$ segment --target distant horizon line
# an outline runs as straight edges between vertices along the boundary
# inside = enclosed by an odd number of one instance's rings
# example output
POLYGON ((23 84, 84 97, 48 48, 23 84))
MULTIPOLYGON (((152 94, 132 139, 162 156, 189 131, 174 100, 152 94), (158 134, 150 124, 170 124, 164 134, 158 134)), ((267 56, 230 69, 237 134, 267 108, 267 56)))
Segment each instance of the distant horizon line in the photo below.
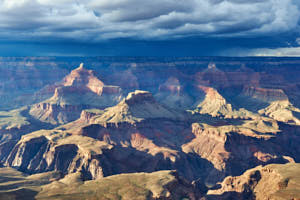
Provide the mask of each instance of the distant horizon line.
POLYGON ((152 56, 154 55, 148 56, 141 56, 139 55, 135 56, 129 55, 131 56, 121 55, 115 55, 107 56, 109 55, 89 56, 69 55, 60 55, 40 56, 4 56, 0 55, 0 58, 53 58, 57 57, 64 58, 73 58, 71 57, 78 58, 97 58, 101 57, 106 58, 115 58, 113 57, 120 58, 213 58, 211 57, 220 58, 300 58, 300 54, 299 56, 163 56, 165 55, 159 56, 160 55, 152 56))

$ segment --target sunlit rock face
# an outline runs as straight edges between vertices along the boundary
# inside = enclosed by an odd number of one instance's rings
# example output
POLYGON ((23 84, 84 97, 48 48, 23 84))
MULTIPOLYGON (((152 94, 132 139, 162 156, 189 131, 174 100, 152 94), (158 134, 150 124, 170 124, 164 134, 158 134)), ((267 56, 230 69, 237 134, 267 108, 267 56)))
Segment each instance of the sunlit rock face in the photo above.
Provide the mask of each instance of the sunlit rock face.
MULTIPOLYGON (((166 177, 174 177, 181 182, 172 181, 165 189, 169 196, 159 193, 157 197, 169 198, 173 193, 177 185, 194 195, 194 189, 201 192, 209 198, 220 199, 224 198, 239 199, 264 194, 264 185, 268 182, 271 175, 281 176, 281 168, 293 171, 292 163, 300 162, 299 136, 300 128, 300 111, 299 107, 300 91, 300 70, 295 66, 300 65, 300 61, 286 59, 262 58, 179 58, 99 58, 71 58, 65 62, 51 58, 44 58, 46 63, 58 63, 47 71, 55 73, 42 75, 44 68, 34 63, 23 68, 27 75, 21 79, 11 78, 16 87, 8 87, 8 77, 0 76, 0 84, 1 98, 9 98, 4 104, 14 108, 15 99, 28 99, 22 104, 16 104, 17 109, 8 109, 0 112, 0 164, 31 174, 59 171, 62 179, 50 183, 48 189, 64 183, 64 188, 69 180, 75 180, 78 187, 84 187, 87 180, 93 180, 92 185, 101 180, 109 179, 114 175, 130 173, 156 172, 166 177), (21 92, 25 80, 33 77, 37 80, 44 79, 28 90, 29 98, 21 92), (167 173, 162 173, 163 170, 176 170, 176 177, 167 173), (9 96, 7 86, 16 97, 9 96), (277 167, 270 167, 272 163, 281 164, 277 167), (190 182, 181 186, 183 180, 190 182), (29 70, 36 75, 29 75, 29 70), (219 182, 221 186, 213 186, 219 182), (70 66, 79 66, 74 69, 70 66)), ((272 193, 266 193, 270 198, 288 190, 293 182, 274 179, 270 189, 272 193), (286 187, 274 190, 275 186, 287 183, 286 187)), ((19 69, 21 64, 27 62, 15 60, 19 69)))
MULTIPOLYGON (((299 160, 299 150, 296 146, 300 139, 296 132, 300 129, 289 125, 281 127, 275 119, 261 116, 247 119, 221 118, 197 113, 181 112, 177 110, 165 107, 155 100, 150 92, 138 90, 128 94, 120 103, 104 110, 91 109, 82 111, 81 116, 75 121, 64 125, 52 130, 42 130, 23 136, 19 142, 11 147, 12 151, 4 154, 5 165, 17 168, 23 171, 32 173, 43 172, 49 170, 59 170, 66 174, 77 172, 84 172, 84 176, 88 179, 95 179, 121 173, 138 172, 144 171, 149 172, 160 170, 178 170, 179 174, 190 180, 200 179, 207 184, 214 184, 228 175, 238 175, 250 168, 260 165, 274 163, 287 163, 299 160), (69 161, 62 161, 65 156, 69 157, 69 161), (293 144, 287 139, 293 137, 293 144), (294 132, 289 131, 294 128, 294 132)), ((218 93, 212 92, 218 97, 218 93)))
POLYGON ((31 116, 43 122, 54 124, 64 124, 64 123, 76 120, 80 115, 82 110, 90 108, 105 108, 114 105, 122 99, 122 91, 120 87, 116 86, 107 86, 95 76, 93 70, 88 70, 84 68, 82 63, 79 67, 74 70, 68 75, 64 79, 61 83, 56 85, 54 95, 50 98, 40 103, 38 103, 32 106, 29 112, 31 116))
POLYGON ((276 164, 268 165, 264 167, 260 166, 253 169, 247 170, 243 175, 236 177, 229 176, 220 184, 221 188, 219 189, 213 189, 208 191, 208 195, 209 199, 298 199, 300 196, 300 192, 299 187, 295 186, 295 183, 299 183, 300 164, 296 163, 291 163, 284 165, 280 164, 276 164))

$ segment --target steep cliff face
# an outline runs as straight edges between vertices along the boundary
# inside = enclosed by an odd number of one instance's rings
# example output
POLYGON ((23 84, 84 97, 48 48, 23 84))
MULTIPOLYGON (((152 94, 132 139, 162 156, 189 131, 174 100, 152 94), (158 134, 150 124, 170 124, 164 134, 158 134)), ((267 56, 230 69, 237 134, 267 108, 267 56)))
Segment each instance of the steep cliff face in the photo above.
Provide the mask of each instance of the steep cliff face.
POLYGON ((74 136, 68 137, 65 133, 54 131, 40 131, 24 136, 22 138, 15 146, 7 157, 5 165, 13 167, 28 173, 36 173, 50 171, 60 171, 65 174, 81 171, 83 172, 86 178, 95 178, 103 177, 102 169, 98 159, 96 158, 103 154, 104 149, 111 149, 111 146, 103 142, 84 137, 74 136))
MULTIPOLYGON (((195 136, 195 138, 181 146, 184 153, 194 153, 211 162, 217 171, 212 171, 205 181, 210 184, 214 183, 228 175, 233 174, 237 175, 250 168, 261 164, 294 162, 292 158, 299 158, 295 156, 298 152, 298 149, 291 150, 290 143, 284 140, 281 135, 274 136, 280 132, 277 122, 273 121, 254 121, 249 121, 237 126, 229 125, 215 127, 205 124, 194 123, 192 126, 192 130, 195 136)), ((300 139, 295 134, 297 142, 300 139)), ((288 134, 287 129, 285 134, 288 134)))
POLYGON ((261 115, 265 115, 270 117, 278 121, 279 121, 292 124, 300 125, 300 109, 299 109, 295 107, 287 100, 283 100, 281 101, 275 101, 270 104, 267 108, 259 110, 259 112, 261 115))
POLYGON ((214 117, 237 118, 246 119, 252 118, 256 118, 257 116, 253 113, 243 108, 238 110, 234 109, 233 108, 231 104, 226 101, 226 100, 216 89, 209 87, 199 85, 198 88, 203 91, 205 95, 204 100, 200 100, 200 102, 197 106, 197 108, 193 111, 202 114, 208 114, 214 117))
POLYGON ((76 120, 80 115, 82 110, 87 108, 87 106, 81 105, 67 105, 51 104, 47 102, 43 102, 43 103, 36 104, 31 107, 30 111, 30 115, 43 122, 49 123, 55 125, 63 124, 72 121, 76 120))
POLYGON ((174 146, 181 144, 190 139, 194 135, 189 131, 189 127, 184 120, 185 114, 177 113, 162 106, 155 101, 150 93, 143 91, 137 91, 129 94, 121 103, 114 107, 108 108, 106 112, 102 113, 90 111, 83 111, 81 118, 69 126, 68 124, 52 131, 41 131, 28 135, 24 136, 7 157, 5 165, 18 168, 23 171, 33 173, 54 170, 60 170, 65 174, 78 171, 84 171, 87 178, 96 178, 121 173, 146 171, 150 172, 162 169, 178 169, 180 173, 185 175, 188 179, 192 180, 206 174, 201 172, 209 163, 195 155, 187 155, 174 146), (101 146, 102 143, 109 147, 104 150, 101 146), (62 159, 68 156, 68 160, 62 159))
MULTIPOLYGON (((176 170, 188 180, 195 183, 212 185, 229 175, 236 176, 240 175, 247 169, 272 163, 300 162, 299 136, 300 111, 297 107, 300 80, 296 66, 292 73, 278 62, 242 61, 251 63, 248 68, 235 61, 220 61, 207 65, 209 61, 197 61, 181 58, 175 61, 152 61, 147 63, 142 59, 136 63, 130 60, 114 62, 106 61, 96 61, 92 67, 102 74, 100 81, 93 71, 84 69, 83 65, 74 70, 60 82, 52 83, 36 94, 42 101, 24 110, 0 111, 0 163, 29 173, 37 173, 58 170, 67 178, 46 188, 50 191, 51 187, 59 187, 79 177, 78 187, 84 187, 84 180, 97 179, 122 173, 149 172, 164 170, 176 170), (132 91, 122 100, 122 90, 117 86, 108 86, 101 82, 120 85, 127 91, 132 91), (139 90, 133 91, 138 88, 149 89, 155 93, 139 90), (270 69, 264 66, 277 66, 270 69)), ((257 194, 264 190, 258 186, 261 179, 256 173, 251 172, 243 178, 230 177, 222 188, 222 192, 206 198, 223 198, 223 193, 239 198, 253 197, 253 191, 257 189, 257 194), (236 185, 232 190, 231 184, 236 185)), ((178 198, 171 195, 173 191, 166 186, 163 193, 150 198, 178 198)), ((0 99, 4 97, 1 92, 0 82, 0 99)), ((44 80, 37 88, 44 86, 44 80)), ((149 195, 154 191, 148 188, 149 195)))
POLYGON ((279 101, 283 101, 288 99, 287 95, 286 95, 282 89, 272 89, 262 88, 250 86, 245 86, 243 90, 243 95, 244 95, 251 98, 257 99, 261 101, 268 102, 279 101))
POLYGON ((102 88, 103 90, 104 83, 97 78, 95 76, 93 71, 84 69, 83 64, 82 62, 79 67, 71 72, 68 76, 65 77, 63 82, 63 86, 72 86, 76 87, 76 86, 80 87, 84 86, 93 92, 97 94, 101 94, 103 92, 102 88))
POLYGON ((246 171, 243 175, 236 177, 229 177, 225 178, 221 184, 221 188, 216 190, 209 190, 208 195, 209 199, 252 199, 265 200, 270 199, 270 200, 293 199, 300 199, 300 188, 299 183, 300 165, 296 163, 292 164, 280 165, 276 164, 268 165, 264 167, 260 166, 250 170, 246 171))
POLYGON ((31 173, 37 173, 56 170, 60 171, 64 174, 78 172, 82 172, 85 179, 95 179, 121 173, 144 172, 142 171, 151 172, 166 169, 177 169, 189 179, 193 179, 198 177, 205 164, 199 160, 197 161, 196 157, 186 155, 181 152, 156 144, 145 136, 146 133, 133 133, 127 129, 128 133, 123 133, 126 135, 120 140, 116 139, 121 137, 122 128, 117 130, 95 127, 94 132, 102 131, 107 133, 102 135, 104 140, 100 141, 100 134, 97 134, 97 139, 92 134, 91 127, 84 129, 81 135, 69 135, 65 132, 53 131, 40 131, 23 137, 14 147, 8 155, 6 159, 5 165, 16 168, 24 172, 31 173), (194 165, 198 162, 197 166, 191 165, 194 161, 194 165), (115 136, 118 132, 119 136, 115 136))
POLYGON ((150 92, 137 90, 134 92, 132 92, 116 106, 108 108, 104 114, 94 120, 97 123, 115 123, 126 122, 133 123, 141 121, 145 119, 163 118, 168 119, 179 120, 183 120, 187 116, 183 113, 174 111, 163 106, 156 101, 150 92))
POLYGON ((25 174, 11 168, 0 168, 0 183, 2 186, 0 189, 0 199, 20 199, 24 200, 41 199, 84 199, 88 200, 97 199, 104 199, 108 197, 113 200, 121 198, 124 199, 164 199, 168 200, 177 199, 182 199, 187 198, 193 200, 197 200, 204 195, 198 192, 195 186, 186 181, 183 177, 180 177, 176 171, 160 171, 152 173, 136 173, 116 175, 100 179, 87 181, 83 179, 82 173, 78 172, 69 174, 63 177, 61 173, 57 171, 42 173, 31 175, 25 174))
POLYGON ((49 99, 37 104, 33 105, 30 110, 29 114, 43 122, 54 124, 63 124, 72 121, 76 119, 80 116, 82 110, 89 108, 103 108, 111 106, 115 104, 121 100, 122 96, 122 92, 120 88, 116 86, 107 86, 95 76, 93 71, 84 69, 82 63, 80 67, 72 71, 69 75, 65 77, 62 83, 57 85, 55 89, 54 95, 49 99))
POLYGON ((66 174, 79 171, 83 171, 86 178, 97 178, 122 173, 163 170, 176 169, 182 175, 191 181, 200 178, 207 183, 213 184, 228 175, 239 175, 245 170, 260 164, 277 163, 284 163, 299 159, 299 151, 296 147, 300 139, 296 132, 291 132, 289 127, 280 127, 275 120, 265 117, 248 120, 237 120, 235 125, 210 125, 203 123, 192 123, 196 116, 192 116, 165 108, 155 101, 151 93, 144 91, 136 91, 131 93, 121 102, 117 105, 104 110, 86 110, 82 112, 81 116, 78 120, 49 131, 40 131, 23 137, 14 147, 9 155, 4 155, 2 160, 6 160, 5 165, 18 168, 23 171, 33 173, 54 170, 59 170, 66 174), (293 137, 294 145, 288 140, 293 137))
POLYGON ((215 89, 209 87, 199 86, 199 88, 203 90, 205 93, 205 99, 197 106, 201 114, 209 114, 213 116, 214 117, 218 116, 223 115, 223 116, 229 114, 233 112, 232 106, 226 102, 225 98, 220 95, 215 89))

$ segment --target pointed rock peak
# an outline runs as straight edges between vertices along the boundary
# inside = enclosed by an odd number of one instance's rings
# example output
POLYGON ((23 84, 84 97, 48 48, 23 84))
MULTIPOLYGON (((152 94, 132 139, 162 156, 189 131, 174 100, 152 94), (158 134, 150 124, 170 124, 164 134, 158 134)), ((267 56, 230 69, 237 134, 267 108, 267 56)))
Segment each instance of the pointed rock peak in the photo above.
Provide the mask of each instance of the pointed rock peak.
POLYGON ((220 94, 217 90, 211 87, 201 86, 199 86, 200 89, 204 91, 206 95, 206 99, 211 100, 223 100, 225 101, 224 97, 221 95, 220 94))
POLYGON ((78 66, 78 70, 82 70, 84 67, 84 63, 81 63, 79 67, 78 66))
POLYGON ((78 67, 71 72, 71 73, 74 72, 78 73, 79 72, 83 71, 90 72, 94 72, 92 70, 88 70, 85 68, 84 67, 84 63, 82 63, 78 66, 80 67, 78 67))
POLYGON ((125 103, 129 104, 130 105, 138 103, 141 103, 146 101, 149 102, 155 102, 155 101, 152 94, 149 92, 147 91, 137 90, 134 92, 129 93, 127 97, 125 99, 125 103))
POLYGON ((233 112, 232 105, 226 102, 226 99, 215 89, 210 87, 200 86, 198 87, 203 90, 206 95, 205 94, 205 99, 198 105, 196 111, 202 114, 209 114, 213 116, 213 117, 220 116, 224 116, 227 118, 231 116, 232 116, 233 112))
POLYGON ((98 93, 99 88, 102 88, 104 85, 104 83, 98 79, 95 75, 93 70, 88 70, 84 68, 84 64, 82 62, 79 67, 73 70, 70 74, 65 77, 63 85, 66 86, 85 86, 98 93))

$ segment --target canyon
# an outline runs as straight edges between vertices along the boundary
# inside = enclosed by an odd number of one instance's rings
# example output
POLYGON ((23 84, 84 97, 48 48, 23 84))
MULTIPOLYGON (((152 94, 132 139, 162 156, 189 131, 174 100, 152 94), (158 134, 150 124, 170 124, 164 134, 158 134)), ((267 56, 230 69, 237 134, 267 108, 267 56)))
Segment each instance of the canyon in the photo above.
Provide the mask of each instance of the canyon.
POLYGON ((57 58, 53 57, 23 58, 1 58, 0 98, 0 177, 17 176, 26 183, 30 182, 27 188, 5 186, 6 190, 0 189, 0 200, 8 197, 17 199, 21 192, 28 193, 28 199, 34 197, 38 199, 81 199, 118 199, 117 191, 132 191, 119 194, 124 199, 262 199, 281 199, 287 195, 291 199, 300 198, 299 166, 300 158, 300 60, 295 58, 224 58, 220 57, 170 58, 135 58, 125 57, 57 58), (78 188, 83 196, 73 197, 79 195, 67 188, 78 188), (34 176, 43 178, 44 182, 36 182, 32 180, 34 176), (112 191, 106 191, 108 187, 112 187, 112 191), (8 170, 10 175, 4 175, 8 170))

